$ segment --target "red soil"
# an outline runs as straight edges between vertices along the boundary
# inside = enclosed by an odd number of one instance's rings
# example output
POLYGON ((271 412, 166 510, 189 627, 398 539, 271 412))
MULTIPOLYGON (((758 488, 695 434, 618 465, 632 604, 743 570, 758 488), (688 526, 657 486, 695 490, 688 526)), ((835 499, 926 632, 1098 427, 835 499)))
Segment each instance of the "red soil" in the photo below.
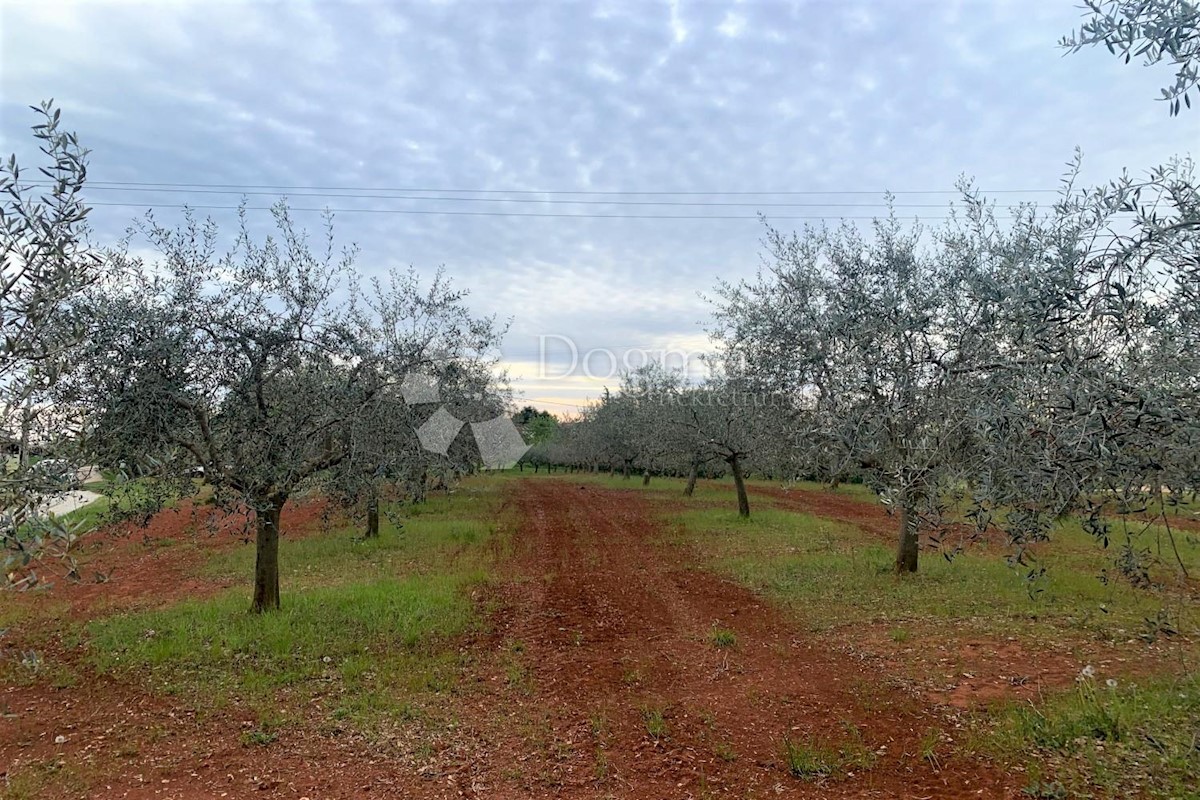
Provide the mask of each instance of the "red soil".
MULTIPOLYGON (((103 614, 150 605, 164 605, 188 597, 205 597, 229 585, 203 579, 192 574, 195 567, 214 551, 253 539, 253 531, 246 513, 226 513, 217 508, 185 501, 177 508, 158 513, 145 525, 128 522, 106 528, 84 537, 76 551, 79 579, 58 578, 48 591, 54 601, 68 603, 66 615, 74 619, 87 619, 103 614)), ((282 515, 281 528, 286 538, 311 534, 329 510, 324 502, 309 499, 289 502, 282 515)), ((35 590, 18 601, 35 601, 44 590, 35 590)))
MULTIPOLYGON (((759 596, 691 566, 685 550, 663 543, 653 510, 638 492, 578 486, 566 479, 514 481, 512 502, 519 516, 508 574, 491 590, 492 631, 462 643, 470 672, 432 715, 436 723, 414 722, 386 742, 370 741, 332 723, 319 704, 297 711, 301 721, 266 748, 241 744, 253 713, 238 707, 196 714, 189 699, 150 695, 136 683, 90 675, 78 649, 61 646, 61 654, 90 676, 73 687, 7 686, 0 695, 0 768, 12 772, 61 759, 86 787, 47 795, 152 798, 267 797, 349 798, 472 797, 654 798, 731 797, 888 798, 1017 797, 1024 780, 989 763, 954 754, 949 741, 960 735, 958 719, 943 703, 968 705, 969 699, 948 695, 936 703, 898 687, 887 659, 802 630, 759 596), (833 776, 807 781, 790 775, 783 759, 784 739, 853 752, 867 763, 833 776), (719 650, 710 639, 715 626, 734 631, 737 645, 719 650), (922 741, 941 736, 936 759, 922 758, 922 741), (655 714, 661 714, 663 730, 652 736, 655 714)), ((192 567, 207 548, 238 540, 239 525, 232 523, 214 538, 199 534, 194 547, 147 548, 134 536, 96 539, 88 568, 118 567, 108 583, 60 588, 73 617, 214 592, 221 586, 192 576, 192 567)), ((871 526, 889 520, 881 509, 839 498, 836 508, 815 502, 825 494, 810 493, 814 502, 803 510, 871 526)), ((978 642, 976 655, 1019 680, 1022 654, 1005 643, 978 642)), ((154 521, 159 535, 190 541, 188 512, 154 521)), ((306 507, 284 521, 291 528, 320 515, 317 507, 306 507)), ((960 654, 947 653, 946 663, 962 673, 960 654)))
POLYGON ((891 686, 870 666, 838 652, 815 635, 804 633, 755 594, 685 564, 684 554, 661 543, 654 516, 637 492, 576 486, 564 480, 523 481, 516 499, 523 521, 517 562, 520 579, 504 585, 497 645, 510 651, 520 642, 519 660, 529 674, 527 693, 511 682, 511 671, 480 675, 469 718, 492 741, 487 755, 453 776, 459 789, 488 797, 526 796, 676 798, 707 796, 754 797, 1016 797, 1013 779, 989 763, 953 757, 935 767, 921 757, 920 739, 953 724, 942 714, 891 686), (802 781, 789 774, 783 755, 784 739, 855 752, 872 762, 868 767, 848 766, 849 775, 802 781), (717 625, 736 632, 736 647, 718 650, 709 637, 717 625), (666 732, 657 738, 647 730, 646 714, 661 710, 666 732), (519 732, 536 730, 537 748, 519 732))
MULTIPOLYGON (((899 520, 887 507, 877 502, 869 502, 834 491, 762 486, 755 486, 751 492, 769 498, 778 506, 789 510, 802 512, 853 525, 892 546, 897 542, 899 520)), ((959 547, 967 548, 1003 545, 1006 539, 1002 531, 990 527, 984 534, 969 524, 953 523, 942 526, 937 533, 938 539, 935 543, 928 530, 921 534, 921 549, 952 550, 959 547)))

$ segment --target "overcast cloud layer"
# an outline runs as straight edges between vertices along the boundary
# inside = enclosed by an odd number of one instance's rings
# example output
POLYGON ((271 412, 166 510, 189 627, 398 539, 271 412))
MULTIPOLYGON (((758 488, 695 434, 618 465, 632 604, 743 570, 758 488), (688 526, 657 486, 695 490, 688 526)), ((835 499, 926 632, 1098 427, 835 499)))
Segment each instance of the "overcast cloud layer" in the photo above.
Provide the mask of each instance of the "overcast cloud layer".
MULTIPOLYGON (((570 337, 582 356, 590 348, 703 349, 707 307, 697 293, 754 271, 761 231, 757 210, 789 228, 805 224, 799 217, 868 217, 879 212, 882 190, 897 191, 902 213, 937 219, 951 196, 907 193, 951 190, 959 174, 971 175, 1005 202, 1050 197, 1029 191, 1054 188, 1075 145, 1085 152, 1085 179, 1102 182, 1126 167, 1137 173, 1196 146, 1200 111, 1172 119, 1156 97, 1170 70, 1121 65, 1101 49, 1064 58, 1055 42, 1080 21, 1071 0, 995 2, 604 2, 60 3, 44 0, 0 4, 0 150, 30 156, 28 104, 53 96, 93 154, 91 177, 96 181, 350 188, 349 195, 403 189, 406 196, 477 198, 451 201, 289 195, 297 208, 335 207, 340 239, 361 245, 360 267, 368 273, 411 264, 425 274, 440 266, 471 291, 474 310, 515 318, 503 350, 525 397, 560 412, 614 380, 536 377, 540 336, 570 337), (650 192, 872 192, 864 195, 482 195, 479 190, 650 192), (734 216, 746 219, 639 219, 377 213, 381 210, 577 214, 734 216), (629 204, 660 201, 748 204, 706 207, 629 204)), ((88 195, 97 205, 93 220, 100 242, 112 240, 144 208, 182 204, 234 206, 241 193, 95 191, 88 195)), ((567 347, 551 337, 552 370, 561 370, 567 347)), ((269 206, 270 195, 247 195, 250 206, 269 206)), ((593 358, 592 373, 607 372, 607 359, 593 358)), ((229 210, 206 212, 228 222, 229 210)), ((161 220, 181 212, 163 207, 161 220)))

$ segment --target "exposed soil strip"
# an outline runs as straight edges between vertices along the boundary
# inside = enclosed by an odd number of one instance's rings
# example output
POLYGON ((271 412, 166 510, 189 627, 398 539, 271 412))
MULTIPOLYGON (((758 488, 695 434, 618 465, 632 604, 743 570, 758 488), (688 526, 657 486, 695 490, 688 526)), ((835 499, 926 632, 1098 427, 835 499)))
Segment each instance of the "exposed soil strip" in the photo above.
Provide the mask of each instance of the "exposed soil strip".
POLYGON ((662 543, 662 528, 639 493, 546 479, 522 481, 516 498, 521 514, 517 578, 503 588, 497 645, 528 670, 528 683, 495 673, 484 681, 503 690, 484 692, 488 702, 475 702, 476 712, 498 717, 490 724, 473 719, 499 740, 460 785, 483 796, 646 797, 1015 797, 1005 775, 989 764, 957 758, 934 765, 921 757, 921 740, 948 724, 938 712, 913 700, 865 665, 833 650, 819 635, 803 633, 755 594, 681 562, 685 554, 662 543), (845 753, 813 768, 816 773, 840 760, 829 776, 794 777, 784 759, 785 742, 845 753), (720 649, 712 639, 716 627, 734 632, 737 645, 720 649))

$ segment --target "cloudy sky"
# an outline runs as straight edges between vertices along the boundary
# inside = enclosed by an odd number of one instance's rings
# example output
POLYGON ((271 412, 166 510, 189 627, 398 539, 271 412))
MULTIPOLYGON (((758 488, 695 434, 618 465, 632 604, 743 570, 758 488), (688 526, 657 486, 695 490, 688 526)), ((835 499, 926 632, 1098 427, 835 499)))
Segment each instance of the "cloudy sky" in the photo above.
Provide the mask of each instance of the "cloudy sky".
MULTIPOLYGON (((1049 198, 1076 145, 1085 153, 1085 179, 1099 182, 1126 168, 1136 172, 1196 147, 1200 112, 1172 119, 1155 99, 1170 70, 1123 66, 1099 49, 1064 58, 1055 43, 1080 20, 1074 0, 902 0, 758 2, 482 2, 74 2, 0 0, 0 152, 30 153, 27 104, 53 96, 93 154, 90 192, 98 239, 112 239, 149 206, 168 219, 186 202, 225 222, 242 195, 256 209, 285 192, 297 209, 335 208, 338 235, 361 246, 360 268, 369 273, 407 264, 426 274, 441 266, 467 289, 475 311, 514 318, 503 348, 522 396, 561 413, 613 381, 610 360, 592 350, 680 353, 704 350, 707 307, 701 295, 719 280, 751 275, 758 261, 761 211, 782 227, 878 214, 884 190, 895 192, 903 215, 942 218, 957 176, 969 175, 1002 203, 1049 198), (186 190, 132 184, 186 184, 186 190)), ((319 214, 305 210, 299 218, 316 226, 319 214)))

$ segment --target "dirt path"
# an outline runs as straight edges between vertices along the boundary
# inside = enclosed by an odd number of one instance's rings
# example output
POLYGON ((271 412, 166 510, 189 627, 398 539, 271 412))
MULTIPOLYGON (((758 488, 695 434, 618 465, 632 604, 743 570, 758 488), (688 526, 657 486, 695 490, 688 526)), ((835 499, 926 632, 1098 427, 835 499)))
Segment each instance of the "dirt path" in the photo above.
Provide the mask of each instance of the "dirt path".
POLYGON ((948 726, 945 718, 890 687, 868 668, 826 647, 817 636, 803 633, 750 592, 680 562, 683 554, 661 542, 661 527, 638 493, 543 479, 521 482, 515 499, 520 511, 517 572, 501 593, 492 674, 484 673, 464 722, 475 733, 493 741, 486 756, 452 778, 459 789, 480 797, 539 796, 584 797, 1011 797, 1018 793, 992 766, 961 760, 941 761, 939 770, 921 756, 921 741, 948 726), (826 748, 841 765, 831 776, 800 779, 790 774, 784 758, 784 740, 826 748), (733 648, 718 648, 711 639, 716 626, 733 631, 738 641, 733 648))

